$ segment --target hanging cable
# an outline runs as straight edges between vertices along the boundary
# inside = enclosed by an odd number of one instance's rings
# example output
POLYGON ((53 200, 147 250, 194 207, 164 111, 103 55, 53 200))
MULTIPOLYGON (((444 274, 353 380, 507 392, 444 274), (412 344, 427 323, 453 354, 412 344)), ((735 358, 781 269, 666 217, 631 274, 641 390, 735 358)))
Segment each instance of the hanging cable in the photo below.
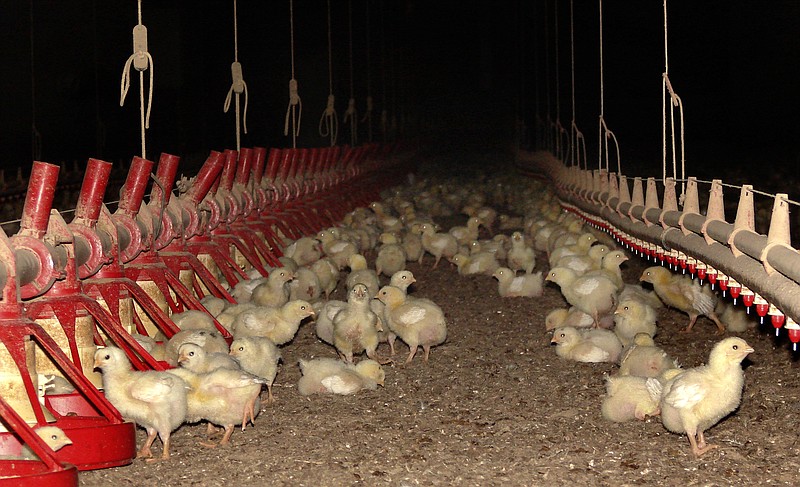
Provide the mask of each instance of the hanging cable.
POLYGON ((292 129, 292 146, 296 149, 296 139, 299 134, 302 111, 302 101, 298 92, 298 84, 295 75, 295 63, 294 56, 295 52, 294 37, 293 4, 293 0, 289 0, 290 20, 290 38, 291 60, 291 78, 289 84, 289 101, 286 112, 284 130, 284 136, 289 136, 289 124, 291 119, 292 129))
POLYGON ((544 29, 545 70, 545 89, 546 111, 546 116, 545 120, 546 126, 546 141, 545 148, 553 153, 554 150, 554 142, 552 137, 553 121, 551 116, 550 83, 550 75, 549 30, 548 26, 549 22, 548 7, 548 1, 545 0, 544 5, 544 29))
POLYGON ((36 85, 35 78, 35 62, 34 39, 34 5, 33 0, 30 0, 30 64, 31 72, 30 76, 31 80, 31 99, 32 121, 31 143, 32 159, 38 162, 42 157, 42 137, 36 125, 36 96, 35 89, 36 85))
POLYGON ((383 142, 386 142, 388 129, 388 113, 386 95, 387 90, 386 75, 386 70, 385 21, 384 1, 380 0, 379 5, 380 44, 381 56, 381 102, 382 108, 380 118, 383 142))
POLYGON ((139 82, 141 145, 142 158, 146 159, 146 131, 149 127, 149 123, 153 96, 154 65, 152 57, 147 49, 147 29, 142 23, 142 2, 138 0, 138 23, 133 29, 133 53, 127 60, 123 68, 120 87, 120 106, 123 106, 130 84, 130 73, 131 63, 139 73, 139 82), (146 110, 145 107, 144 84, 144 71, 149 68, 149 86, 146 110))
POLYGON ((573 0, 570 0, 570 35, 571 57, 571 88, 572 114, 570 134, 570 165, 581 167, 581 146, 583 150, 583 169, 588 169, 586 158, 586 153, 585 142, 583 134, 578 128, 576 122, 575 84, 575 67, 574 44, 574 9, 573 0))
POLYGON ((558 2, 554 2, 554 24, 555 64, 555 93, 556 111, 554 125, 556 141, 555 150, 556 158, 563 159, 565 151, 562 151, 562 136, 567 133, 560 120, 560 85, 559 70, 560 66, 559 61, 559 42, 558 19, 558 2))
POLYGON ((327 0, 328 53, 329 91, 326 107, 322 114, 319 124, 319 134, 323 137, 330 137, 330 145, 335 147, 338 134, 338 117, 335 108, 335 97, 333 93, 332 42, 331 11, 330 0, 327 0))
POLYGON ((235 109, 236 123, 235 127, 236 133, 236 141, 237 151, 241 150, 240 102, 240 95, 244 93, 244 106, 242 122, 244 133, 247 134, 246 117, 247 113, 248 95, 247 85, 243 78, 242 69, 241 65, 238 60, 238 23, 237 0, 233 0, 234 16, 234 43, 235 59, 231 66, 232 80, 232 84, 227 93, 223 109, 224 113, 228 113, 232 97, 235 98, 235 109))
POLYGON ((366 122, 367 126, 368 143, 373 141, 372 124, 372 113, 374 109, 374 103, 372 95, 371 70, 371 63, 370 59, 371 53, 371 46, 370 29, 371 23, 369 6, 370 2, 365 2, 366 24, 366 59, 367 73, 366 80, 367 88, 366 107, 364 115, 361 120, 362 123, 366 122))
POLYGON ((681 98, 674 91, 671 84, 668 73, 668 48, 667 25, 667 0, 664 0, 663 4, 664 18, 664 43, 665 67, 662 77, 662 176, 666 180, 667 166, 667 144, 666 107, 668 103, 670 104, 670 127, 673 171, 673 178, 681 181, 681 186, 680 203, 682 204, 684 199, 685 183, 685 158, 684 135, 684 112, 681 98), (675 107, 679 108, 680 124, 680 134, 681 172, 679 178, 677 172, 677 164, 675 124, 675 107), (669 93, 669 102, 667 100, 667 93, 669 93))
POLYGON ((344 115, 343 121, 346 125, 349 121, 350 126, 351 146, 356 146, 357 142, 358 120, 354 94, 354 80, 353 57, 353 25, 352 0, 348 0, 348 21, 349 43, 349 65, 350 87, 350 97, 348 103, 348 107, 344 115))
POLYGON ((608 139, 613 139, 616 148, 617 158, 617 173, 622 175, 619 146, 615 135, 608 127, 604 118, 604 83, 603 60, 603 28, 602 5, 602 0, 599 0, 599 26, 600 70, 600 107, 599 128, 598 159, 598 169, 610 172, 609 167, 609 156, 608 139), (605 156, 605 165, 603 165, 603 156, 605 156))

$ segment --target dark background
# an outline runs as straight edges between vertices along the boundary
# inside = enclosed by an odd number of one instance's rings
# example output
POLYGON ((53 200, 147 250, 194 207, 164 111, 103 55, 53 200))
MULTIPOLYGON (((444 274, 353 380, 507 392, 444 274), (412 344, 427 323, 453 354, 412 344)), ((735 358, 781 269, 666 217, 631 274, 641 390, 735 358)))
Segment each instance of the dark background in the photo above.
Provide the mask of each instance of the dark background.
MULTIPOLYGON (((555 16, 558 12, 560 120, 569 129, 571 110, 569 0, 461 1, 386 0, 369 2, 371 45, 369 72, 376 105, 375 140, 383 139, 376 119, 384 106, 397 117, 404 138, 418 137, 439 147, 459 147, 477 151, 512 147, 516 120, 521 117, 531 129, 536 112, 545 117, 549 93, 551 117, 555 119, 555 16)), ((139 153, 138 74, 134 73, 125 107, 119 107, 119 84, 123 64, 131 52, 131 30, 136 23, 135 0, 0 0, 0 95, 2 168, 30 167, 32 121, 42 136, 41 159, 52 163, 97 157, 111 161, 127 160, 139 153)), ((687 165, 691 172, 715 174, 727 166, 751 167, 756 174, 766 165, 793 172, 800 153, 796 147, 800 40, 800 1, 673 0, 669 2, 670 79, 685 105, 687 165)), ((153 160, 163 151, 200 161, 209 151, 235 147, 234 117, 222 111, 233 59, 233 1, 144 0, 143 21, 149 32, 149 47, 155 61, 155 88, 147 154, 153 160)), ((604 1, 605 120, 620 142, 624 167, 661 174, 661 74, 664 70, 662 1, 604 1)), ((248 129, 242 145, 291 146, 291 139, 282 135, 290 74, 288 1, 239 0, 239 57, 250 94, 248 129)), ((328 144, 316 131, 328 94, 326 0, 295 0, 296 70, 304 106, 300 147, 328 144)), ((575 0, 576 119, 589 144, 589 161, 596 161, 597 122, 599 113, 598 4, 594 1, 575 0)), ((334 89, 339 117, 343 117, 349 95, 348 1, 333 0, 334 89)), ((353 0, 355 95, 363 114, 367 81, 365 0, 353 0)), ((350 140, 341 122, 340 142, 350 140)))

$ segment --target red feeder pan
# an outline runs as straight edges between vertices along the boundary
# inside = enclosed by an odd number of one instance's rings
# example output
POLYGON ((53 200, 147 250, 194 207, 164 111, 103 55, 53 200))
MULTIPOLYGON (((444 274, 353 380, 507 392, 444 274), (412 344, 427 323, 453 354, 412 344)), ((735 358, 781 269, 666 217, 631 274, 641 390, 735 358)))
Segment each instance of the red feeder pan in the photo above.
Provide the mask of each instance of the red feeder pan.
POLYGON ((774 328, 775 328, 776 336, 778 336, 780 328, 782 327, 785 321, 785 315, 773 305, 770 305, 769 311, 768 313, 771 317, 771 321, 774 328))
POLYGON ((742 286, 738 282, 734 280, 730 280, 728 284, 728 290, 730 294, 733 299, 733 304, 735 305, 738 298, 742 290, 742 286))
POLYGON ((789 337, 792 343, 793 351, 797 351, 797 343, 800 342, 800 326, 792 318, 788 318, 785 326, 788 332, 789 337))

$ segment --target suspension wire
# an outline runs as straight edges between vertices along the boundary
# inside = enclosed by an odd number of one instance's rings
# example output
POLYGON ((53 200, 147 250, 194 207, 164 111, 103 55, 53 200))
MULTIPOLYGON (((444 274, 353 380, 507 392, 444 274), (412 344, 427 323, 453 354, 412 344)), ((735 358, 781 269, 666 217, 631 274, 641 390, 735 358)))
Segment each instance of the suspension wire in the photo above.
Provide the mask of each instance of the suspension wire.
POLYGON ((570 35, 571 57, 571 74, 572 96, 572 114, 570 134, 570 151, 571 165, 576 165, 581 169, 581 146, 583 150, 583 168, 588 170, 588 164, 586 160, 586 151, 584 135, 579 129, 576 123, 575 81, 574 28, 574 9, 573 0, 570 0, 570 35))
POLYGON ((546 148, 551 151, 553 150, 552 128, 553 124, 551 116, 550 103, 550 62, 549 49, 548 8, 548 0, 545 0, 544 5, 545 14, 544 12, 545 62, 545 89, 546 111, 546 117, 545 121, 546 125, 546 148))
POLYGON ((333 73, 332 42, 331 11, 331 1, 327 0, 327 28, 328 50, 329 91, 326 106, 320 118, 318 130, 321 137, 330 137, 330 145, 335 146, 338 135, 338 117, 335 108, 335 97, 333 93, 333 73))
POLYGON ((133 31, 134 52, 127 60, 123 68, 120 86, 120 106, 123 106, 130 86, 130 72, 131 64, 139 73, 140 124, 141 140, 141 157, 146 159, 146 131, 149 127, 154 87, 154 65, 152 57, 147 49, 147 30, 142 21, 142 0, 138 0, 137 16, 138 22, 133 31), (144 84, 144 71, 149 69, 149 87, 146 110, 145 107, 144 84))
POLYGON ((233 0, 234 14, 234 48, 235 59, 231 66, 232 82, 230 89, 228 90, 224 104, 224 113, 228 113, 232 96, 235 98, 235 110, 236 122, 235 126, 237 151, 241 151, 240 103, 240 96, 243 92, 245 98, 243 118, 244 133, 247 134, 246 118, 247 114, 248 94, 247 85, 243 78, 241 65, 238 60, 238 25, 237 0, 233 0))
MULTIPOLYGON (((675 107, 679 109, 681 166, 680 180, 685 179, 685 156, 684 133, 684 112, 682 100, 675 92, 672 87, 669 77, 668 70, 668 43, 667 0, 663 0, 664 24, 664 51, 665 67, 662 76, 662 175, 666 179, 667 169, 667 124, 666 119, 667 93, 669 93, 670 115, 670 129, 672 156, 673 176, 676 180, 679 179, 677 173, 677 163, 675 121, 675 107)), ((682 204, 684 199, 685 184, 681 184, 680 204, 682 204)))
POLYGON ((555 55, 555 96, 556 110, 554 126, 556 137, 556 154, 557 158, 562 159, 567 151, 562 151, 562 135, 567 133, 560 120, 560 72, 559 49, 558 8, 558 0, 554 1, 554 33, 555 55))
POLYGON ((42 154, 42 136, 37 127, 36 122, 36 94, 35 90, 36 86, 35 69, 34 18, 34 1, 30 0, 30 7, 29 11, 30 17, 30 68, 31 90, 31 109, 32 113, 31 138, 31 151, 33 160, 41 160, 42 154))
POLYGON ((353 21, 352 0, 348 0, 348 24, 349 46, 349 71, 350 97, 348 103, 348 107, 344 114, 343 122, 350 125, 351 146, 356 146, 358 138, 358 119, 354 93, 354 73, 353 40, 353 21))
POLYGON ((380 119, 382 134, 382 141, 387 142, 388 120, 388 113, 386 95, 387 90, 386 73, 386 48, 385 15, 384 2, 381 0, 379 2, 379 15, 380 37, 381 65, 381 110, 380 119))
MULTIPOLYGON (((540 49, 533 49, 533 67, 535 79, 534 86, 534 102, 535 108, 534 129, 537 149, 545 149, 545 139, 543 127, 543 120, 540 113, 541 109, 540 80, 540 49)), ((534 32, 538 32, 537 28, 534 32)), ((533 44, 537 44, 535 40, 533 44)))
POLYGON ((366 106, 365 113, 361 120, 361 123, 367 122, 367 128, 368 142, 373 142, 372 113, 374 109, 374 101, 372 95, 371 62, 371 39, 370 30, 371 22, 369 6, 370 2, 369 0, 365 1, 365 2, 366 28, 366 41, 365 45, 366 57, 366 83, 367 87, 366 106))
POLYGON ((289 125, 291 119, 292 131, 292 147, 296 149, 296 139, 300 131, 300 125, 302 114, 302 101, 299 95, 297 81, 295 77, 295 54, 294 29, 293 0, 289 0, 290 26, 290 42, 291 64, 291 76, 289 84, 289 101, 286 112, 284 128, 284 136, 289 136, 289 125))
POLYGON ((599 0, 599 41, 600 63, 600 105, 598 153, 598 169, 610 172, 609 165, 609 157, 608 138, 612 139, 615 145, 617 156, 617 170, 618 174, 622 174, 621 167, 621 160, 619 146, 616 136, 608 127, 604 118, 604 92, 603 47, 603 17, 602 0, 599 0), (603 156, 605 156, 605 167, 603 164, 603 156))

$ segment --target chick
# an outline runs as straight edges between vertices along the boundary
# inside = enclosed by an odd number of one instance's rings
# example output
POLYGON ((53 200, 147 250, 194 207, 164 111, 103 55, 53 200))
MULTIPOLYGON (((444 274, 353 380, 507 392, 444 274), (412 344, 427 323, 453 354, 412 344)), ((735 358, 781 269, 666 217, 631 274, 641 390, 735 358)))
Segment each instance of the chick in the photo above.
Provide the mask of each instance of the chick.
POLYGON ((180 346, 185 343, 193 343, 201 347, 208 353, 228 353, 228 345, 224 338, 216 331, 211 332, 203 330, 185 330, 177 333, 170 338, 165 346, 164 359, 169 365, 178 366, 179 350, 180 346))
POLYGON ((270 339, 277 345, 282 345, 291 341, 296 334, 303 319, 314 315, 313 307, 308 302, 301 300, 290 301, 279 308, 263 307, 257 307, 243 312, 235 320, 233 326, 233 335, 235 339, 247 336, 262 336, 270 339))
POLYGON ((139 344, 147 352, 156 360, 162 361, 166 361, 166 342, 158 342, 153 338, 149 336, 136 333, 130 334, 139 344))
POLYGON ((580 235, 574 244, 562 245, 553 248, 549 256, 549 260, 551 267, 554 267, 561 258, 568 255, 586 255, 591 247, 598 239, 592 234, 587 232, 580 235))
POLYGON ((752 315, 748 315, 744 309, 735 306, 731 304, 720 301, 715 309, 721 321, 725 324, 728 331, 736 333, 742 333, 746 331, 758 327, 757 322, 753 319, 752 315))
MULTIPOLYGON (((208 295, 201 299, 200 302, 204 306, 211 316, 216 317, 222 313, 231 303, 221 298, 212 295, 208 295)), ((247 282, 245 281, 239 281, 242 282, 247 282)))
POLYGON ((598 244, 591 247, 586 254, 581 254, 567 255, 560 258, 557 262, 555 267, 566 267, 575 270, 579 276, 587 272, 600 269, 602 265, 603 259, 608 253, 609 249, 606 245, 598 244))
POLYGON ((629 376, 610 376, 606 375, 606 395, 601 405, 602 416, 609 421, 618 422, 626 422, 636 420, 644 420, 649 416, 656 416, 659 411, 659 404, 650 396, 646 383, 647 379, 643 377, 629 376))
POLYGON ((387 326, 409 346, 410 351, 405 363, 409 364, 413 359, 419 346, 423 346, 424 354, 424 362, 428 361, 430 348, 444 343, 447 336, 447 329, 445 317, 441 309, 433 301, 410 298, 399 288, 392 286, 385 286, 379 291, 377 298, 386 305, 385 317, 387 326))
POLYGON ((550 270, 546 280, 554 282, 559 285, 563 296, 571 305, 592 316, 595 326, 599 326, 601 317, 612 312, 617 305, 617 296, 616 285, 608 278, 604 276, 578 277, 574 271, 566 268, 557 267, 550 270))
POLYGON ((622 349, 622 345, 612 331, 601 329, 594 329, 583 331, 570 327, 561 327, 554 330, 551 344, 556 346, 556 352, 558 356, 570 360, 593 363, 602 362, 618 362, 622 349))
POLYGON ((315 303, 313 304, 315 315, 315 333, 319 339, 328 344, 333 345, 333 328, 333 320, 336 314, 347 306, 346 301, 336 300, 327 300, 329 301, 315 303))
POLYGON ((243 370, 264 380, 267 386, 268 392, 268 403, 274 402, 274 398, 272 388, 278 369, 278 364, 281 358, 281 353, 277 346, 270 340, 264 337, 243 337, 235 340, 231 343, 231 348, 230 355, 237 360, 243 370))
POLYGON ((329 299, 330 295, 337 287, 340 277, 340 269, 332 260, 326 257, 318 260, 311 264, 310 268, 317 276, 321 290, 325 295, 325 300, 329 299))
POLYGON ((302 237, 285 248, 284 252, 284 256, 291 258, 296 262, 298 266, 305 266, 310 264, 319 259, 322 255, 319 243, 316 239, 309 237, 302 237))
POLYGON ((318 232, 316 238, 321 242, 321 246, 324 254, 334 262, 339 269, 343 268, 348 262, 350 256, 359 252, 354 244, 345 240, 338 238, 339 233, 334 229, 329 229, 318 232))
MULTIPOLYGON (((454 236, 448 233, 437 233, 431 224, 424 224, 420 226, 422 244, 425 251, 431 254, 435 257, 435 262, 433 268, 436 268, 442 257, 451 258, 458 252, 458 242, 454 236)), ((420 258, 419 264, 422 259, 420 258)))
POLYGON ((507 252, 508 236, 500 233, 490 240, 477 240, 470 243, 470 255, 482 252, 489 252, 494 254, 495 258, 499 261, 503 261, 507 259, 507 252))
POLYGON ((371 297, 367 288, 364 284, 358 283, 349 291, 347 305, 336 314, 333 319, 333 343, 342 359, 349 364, 353 364, 353 354, 365 351, 368 357, 373 360, 377 359, 376 351, 378 344, 377 316, 370 308, 371 297))
POLYGON ((487 206, 468 205, 462 209, 462 213, 463 213, 472 217, 477 217, 481 226, 483 226, 490 234, 494 234, 494 223, 498 218, 496 210, 487 206))
POLYGON ((620 360, 620 366, 619 375, 623 376, 654 377, 658 377, 666 370, 678 368, 678 365, 675 360, 669 357, 667 353, 655 345, 652 337, 646 333, 639 333, 634 338, 631 344, 624 350, 620 360))
POLYGON ((657 295, 666 305, 680 310, 688 314, 690 319, 688 326, 681 332, 690 332, 699 316, 706 316, 716 323, 718 329, 717 334, 725 333, 725 326, 717 316, 714 310, 717 303, 717 298, 708 287, 704 287, 688 276, 673 274, 667 269, 659 266, 646 268, 640 278, 641 281, 652 283, 657 295))
POLYGON ((346 279, 346 285, 349 292, 358 283, 364 284, 367 288, 371 297, 374 297, 378 291, 380 286, 378 276, 376 272, 368 267, 367 262, 364 256, 360 254, 356 254, 350 257, 349 264, 351 270, 346 279))
POLYGON ((266 282, 260 284, 253 289, 251 300, 256 306, 266 306, 279 307, 289 301, 290 292, 288 284, 294 277, 294 273, 286 268, 278 268, 269 274, 266 282))
POLYGON ((321 283, 316 273, 310 269, 303 267, 294 272, 294 278, 288 283, 289 291, 289 295, 288 300, 296 300, 301 299, 312 303, 318 300, 322 293, 321 283))
POLYGON ((260 408, 257 403, 264 380, 241 370, 217 369, 208 373, 197 374, 187 369, 172 369, 167 373, 183 380, 190 387, 187 397, 187 409, 186 418, 188 422, 197 422, 203 420, 224 427, 224 436, 218 444, 201 442, 202 445, 212 448, 229 444, 234 426, 241 424, 243 431, 247 422, 253 422, 260 408))
POLYGON ((418 229, 419 225, 417 225, 417 232, 413 231, 413 225, 411 230, 407 231, 403 234, 401 244, 406 254, 407 262, 417 262, 421 260, 424 254, 424 249, 422 245, 422 240, 418 229))
POLYGON ((497 217, 499 224, 499 230, 515 230, 523 228, 523 218, 519 216, 513 216, 505 214, 501 214, 497 217))
POLYGON ((628 298, 620 302, 614 313, 614 331, 624 346, 628 346, 632 342, 634 337, 639 333, 645 333, 651 337, 655 336, 657 330, 656 321, 657 317, 655 309, 643 302, 635 299, 628 298))
POLYGON ((509 268, 514 271, 525 270, 526 274, 531 274, 535 266, 535 250, 527 244, 524 235, 518 231, 512 234, 511 239, 511 249, 508 251, 506 259, 509 268))
POLYGON ((298 392, 303 396, 328 393, 345 395, 354 394, 363 389, 375 390, 379 385, 384 386, 385 374, 380 364, 370 359, 365 359, 354 365, 346 364, 338 360, 329 358, 318 358, 307 361, 301 359, 299 363, 302 375, 298 383, 298 392))
POLYGON ((498 292, 501 297, 537 297, 542 295, 543 291, 543 279, 541 271, 535 274, 527 274, 516 276, 511 269, 504 267, 499 267, 492 275, 498 282, 498 292))
POLYGON ((718 342, 711 351, 707 365, 687 369, 662 385, 657 379, 648 379, 647 384, 654 398, 659 398, 663 426, 671 432, 687 434, 694 455, 699 456, 718 446, 706 443, 704 432, 733 411, 739 406, 744 385, 744 373, 741 367, 742 360, 755 350, 739 337, 731 337, 718 342))
POLYGON ((630 284, 626 283, 619 294, 619 300, 620 302, 624 300, 633 299, 643 302, 653 308, 658 309, 664 306, 662 302, 655 292, 651 290, 646 290, 641 286, 637 284, 630 284))
POLYGON ((566 327, 581 328, 590 328, 594 326, 594 321, 592 317, 574 307, 568 308, 558 308, 551 311, 545 318, 546 331, 550 331, 556 328, 566 327))
POLYGON ((378 251, 375 263, 376 273, 379 275, 383 274, 390 277, 395 273, 405 269, 407 258, 406 252, 395 235, 387 232, 380 235, 380 240, 382 244, 378 251))
POLYGON ((235 304, 228 307, 219 314, 216 319, 228 332, 232 331, 234 321, 238 315, 245 311, 256 307, 257 306, 253 303, 248 302, 243 304, 235 304))
POLYGON ((375 214, 377 223, 383 232, 394 232, 402 230, 403 224, 400 219, 390 214, 384 205, 379 202, 374 202, 370 204, 370 208, 375 214))
POLYGON ((267 282, 267 278, 261 277, 259 278, 247 279, 239 281, 235 286, 231 294, 235 301, 240 304, 249 303, 251 299, 253 291, 259 285, 267 282))
POLYGON ((94 357, 94 368, 101 368, 104 393, 106 397, 124 417, 132 420, 147 430, 147 438, 136 457, 153 461, 151 447, 157 435, 161 438, 163 445, 162 459, 169 459, 170 434, 185 421, 187 413, 187 384, 179 378, 169 373, 156 371, 134 371, 128 358, 120 348, 107 347, 96 350, 94 357))
MULTIPOLYGON (((74 444, 61 428, 54 426, 42 426, 35 429, 35 432, 53 452, 57 452, 63 447, 74 444)), ((35 460, 39 458, 28 445, 23 445, 20 455, 21 459, 26 460, 35 460)))
POLYGON ((500 266, 493 253, 487 252, 480 252, 469 255, 458 253, 449 260, 457 266, 459 276, 479 274, 492 275, 500 266))
POLYGON ((601 265, 600 269, 588 271, 582 275, 587 276, 594 276, 598 275, 608 277, 615 285, 619 292, 624 286, 620 265, 624 262, 628 260, 628 258, 623 251, 615 250, 616 251, 607 252, 602 259, 601 265))
POLYGON ((173 313, 170 318, 177 327, 181 330, 203 330, 211 332, 217 331, 216 330, 213 319, 210 315, 198 310, 189 310, 179 313, 173 313))
POLYGON ((479 235, 479 227, 481 222, 479 218, 475 217, 472 217, 467 220, 466 226, 455 226, 450 229, 448 233, 454 237, 459 245, 465 246, 470 244, 473 241, 478 239, 479 235))
POLYGON ((179 346, 179 352, 178 365, 196 373, 205 373, 210 372, 219 368, 225 368, 235 370, 240 369, 239 363, 227 354, 218 352, 208 353, 201 347, 193 343, 187 342, 179 346))

